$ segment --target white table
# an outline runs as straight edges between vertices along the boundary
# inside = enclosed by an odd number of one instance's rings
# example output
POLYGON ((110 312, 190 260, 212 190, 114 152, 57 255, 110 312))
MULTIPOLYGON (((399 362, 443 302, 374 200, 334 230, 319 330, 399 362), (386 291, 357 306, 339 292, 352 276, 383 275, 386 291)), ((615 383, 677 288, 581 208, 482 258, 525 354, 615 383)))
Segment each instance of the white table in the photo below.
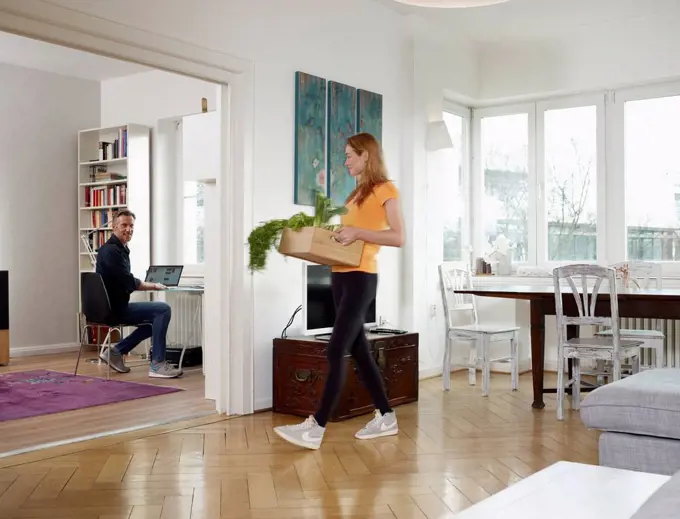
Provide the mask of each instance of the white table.
POLYGON ((558 462, 543 470, 538 472, 456 515, 456 519, 555 519, 577 518, 581 519, 629 519, 656 490, 669 480, 669 476, 658 475, 569 462, 558 462))

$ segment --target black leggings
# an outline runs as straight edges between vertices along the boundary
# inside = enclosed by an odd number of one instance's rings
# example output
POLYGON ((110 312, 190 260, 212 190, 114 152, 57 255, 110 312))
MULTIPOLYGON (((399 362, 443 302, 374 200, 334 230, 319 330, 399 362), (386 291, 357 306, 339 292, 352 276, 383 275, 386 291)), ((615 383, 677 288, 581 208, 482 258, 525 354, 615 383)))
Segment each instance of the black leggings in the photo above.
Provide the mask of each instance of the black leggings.
POLYGON ((371 395, 376 408, 383 414, 391 411, 377 364, 370 352, 370 347, 364 332, 365 317, 368 309, 376 296, 378 275, 357 271, 332 274, 332 288, 336 314, 333 332, 329 341, 327 351, 329 370, 320 406, 314 417, 320 426, 325 427, 343 388, 347 373, 346 353, 350 350, 365 386, 371 395))

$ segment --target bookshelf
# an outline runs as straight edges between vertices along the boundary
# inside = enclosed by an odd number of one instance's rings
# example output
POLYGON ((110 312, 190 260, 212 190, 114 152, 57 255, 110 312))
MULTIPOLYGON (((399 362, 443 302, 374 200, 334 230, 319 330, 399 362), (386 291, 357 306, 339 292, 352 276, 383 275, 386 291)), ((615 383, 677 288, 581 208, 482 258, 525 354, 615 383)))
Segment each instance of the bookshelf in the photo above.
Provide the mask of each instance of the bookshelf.
POLYGON ((133 238, 129 244, 132 275, 143 279, 151 259, 150 164, 150 127, 134 124, 116 126, 82 130, 78 132, 78 233, 79 261, 78 284, 80 294, 80 273, 95 271, 93 260, 100 246, 106 242, 112 234, 111 223, 116 212, 126 208, 135 213, 136 218, 133 238))

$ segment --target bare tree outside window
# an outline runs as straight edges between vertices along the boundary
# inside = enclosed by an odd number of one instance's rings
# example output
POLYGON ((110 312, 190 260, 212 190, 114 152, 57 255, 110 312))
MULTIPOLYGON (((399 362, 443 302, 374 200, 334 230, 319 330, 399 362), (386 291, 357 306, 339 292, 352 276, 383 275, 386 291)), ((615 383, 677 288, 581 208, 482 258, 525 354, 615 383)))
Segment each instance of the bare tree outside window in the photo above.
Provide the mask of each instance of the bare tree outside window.
POLYGON ((544 111, 544 145, 548 247, 548 260, 553 261, 595 261, 597 256, 597 109, 594 105, 581 107, 544 111))

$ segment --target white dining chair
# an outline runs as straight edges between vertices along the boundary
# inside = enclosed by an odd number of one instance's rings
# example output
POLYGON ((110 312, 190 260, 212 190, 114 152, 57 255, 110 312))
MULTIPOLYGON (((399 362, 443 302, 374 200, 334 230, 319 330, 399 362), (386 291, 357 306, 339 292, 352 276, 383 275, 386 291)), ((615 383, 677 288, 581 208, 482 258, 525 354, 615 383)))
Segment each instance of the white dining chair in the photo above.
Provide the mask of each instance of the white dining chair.
POLYGON ((618 300, 615 269, 591 264, 576 264, 554 268, 553 275, 555 298, 558 348, 557 365, 557 420, 564 420, 564 399, 567 386, 572 388, 572 410, 580 409, 580 398, 581 376, 580 363, 582 359, 612 362, 612 377, 614 381, 621 379, 621 363, 623 359, 633 359, 633 373, 639 372, 640 340, 624 340, 620 338, 619 327, 618 300), (601 336, 567 339, 567 328, 569 326, 610 326, 612 331, 610 336, 601 336), (596 306, 603 282, 606 282, 609 298, 610 316, 595 316, 596 306), (564 383, 564 369, 565 359, 572 359, 573 378, 564 383), (573 296, 577 316, 565 315, 563 303, 572 301, 569 295, 573 296), (562 292, 564 280, 569 290, 562 292), (589 292, 589 284, 592 284, 592 292, 589 292))
MULTIPOLYGON (((651 262, 632 261, 613 264, 612 268, 617 269, 617 280, 622 278, 623 269, 627 270, 629 280, 628 287, 621 287, 629 290, 654 288, 661 289, 663 285, 661 264, 651 262)), ((662 369, 665 365, 665 334, 659 330, 635 329, 619 329, 620 337, 624 339, 642 340, 641 350, 650 350, 655 352, 655 364, 640 362, 640 370, 650 369, 654 367, 662 369)), ((595 336, 610 337, 612 333, 611 329, 597 331, 595 336)), ((648 357, 643 355, 642 359, 648 357)))
POLYGON ((439 265, 440 285, 446 322, 446 337, 442 377, 444 390, 450 390, 450 380, 452 351, 456 342, 468 343, 468 362, 460 365, 468 370, 469 385, 475 385, 477 364, 481 360, 482 370, 482 396, 488 396, 490 383, 490 366, 492 362, 511 362, 511 387, 513 391, 518 390, 518 335, 519 327, 514 326, 490 325, 479 324, 477 310, 474 296, 460 293, 455 291, 472 287, 472 278, 470 270, 443 265, 439 265), (510 355, 492 359, 489 352, 491 344, 508 340, 510 348, 510 355), (462 319, 466 324, 460 324, 460 316, 467 316, 462 319))

